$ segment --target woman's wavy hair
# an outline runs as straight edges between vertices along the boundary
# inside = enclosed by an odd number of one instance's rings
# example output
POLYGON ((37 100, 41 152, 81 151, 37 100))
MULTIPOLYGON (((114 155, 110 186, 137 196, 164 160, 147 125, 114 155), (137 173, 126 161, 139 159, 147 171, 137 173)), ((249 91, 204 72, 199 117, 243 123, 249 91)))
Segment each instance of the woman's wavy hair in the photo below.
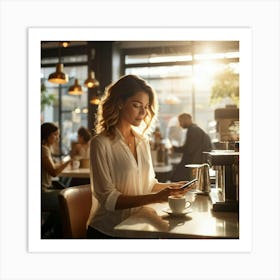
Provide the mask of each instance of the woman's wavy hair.
POLYGON ((46 122, 42 124, 41 125, 41 144, 43 144, 47 142, 48 138, 52 133, 57 131, 58 130, 59 130, 58 126, 55 124, 50 122, 46 122))
POLYGON ((158 106, 156 94, 152 87, 143 79, 135 75, 126 75, 121 77, 118 81, 110 85, 106 90, 104 96, 101 101, 97 110, 96 129, 97 134, 104 132, 108 136, 113 138, 115 135, 116 124, 118 123, 120 114, 120 107, 127 99, 131 97, 135 94, 142 91, 148 94, 149 98, 149 106, 146 115, 144 119, 145 126, 143 127, 142 134, 149 133, 153 123, 158 110, 158 106))

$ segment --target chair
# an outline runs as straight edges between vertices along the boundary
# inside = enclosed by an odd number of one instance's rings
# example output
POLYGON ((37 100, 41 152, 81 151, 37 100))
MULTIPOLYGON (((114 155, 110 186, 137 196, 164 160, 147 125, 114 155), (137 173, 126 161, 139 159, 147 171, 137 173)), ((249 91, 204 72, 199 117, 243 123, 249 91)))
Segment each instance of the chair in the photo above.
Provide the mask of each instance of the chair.
POLYGON ((61 214, 63 233, 63 238, 86 238, 86 225, 89 214, 91 209, 92 201, 92 195, 91 191, 90 184, 84 185, 70 187, 63 190, 58 195, 61 214))

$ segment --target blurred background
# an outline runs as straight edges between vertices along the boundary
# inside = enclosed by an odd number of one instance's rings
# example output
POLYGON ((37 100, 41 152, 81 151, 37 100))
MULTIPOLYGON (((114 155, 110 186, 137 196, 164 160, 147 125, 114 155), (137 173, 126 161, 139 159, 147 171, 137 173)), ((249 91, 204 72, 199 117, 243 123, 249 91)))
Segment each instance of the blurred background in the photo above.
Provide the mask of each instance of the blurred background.
POLYGON ((185 132, 178 126, 177 115, 183 112, 190 113, 194 121, 209 134, 213 143, 239 141, 239 41, 65 41, 41 41, 41 122, 54 122, 59 125, 61 132, 60 144, 55 153, 59 155, 65 155, 70 152, 72 143, 77 141, 77 131, 80 126, 88 127, 94 133, 95 114, 100 100, 107 86, 124 74, 136 74, 145 79, 157 91, 159 102, 159 114, 156 126, 160 131, 162 138, 179 145, 184 142, 185 132), (50 81, 51 75, 61 72, 66 76, 62 82, 50 81))

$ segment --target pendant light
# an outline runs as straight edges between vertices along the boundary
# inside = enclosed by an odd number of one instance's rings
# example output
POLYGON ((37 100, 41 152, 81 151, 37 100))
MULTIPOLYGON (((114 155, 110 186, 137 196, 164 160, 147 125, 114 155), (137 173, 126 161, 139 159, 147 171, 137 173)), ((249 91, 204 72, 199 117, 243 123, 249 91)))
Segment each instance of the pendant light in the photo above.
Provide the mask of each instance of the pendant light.
POLYGON ((75 79, 75 81, 74 85, 70 86, 68 92, 69 94, 74 95, 79 95, 83 94, 83 91, 81 85, 79 83, 78 79, 75 79))
POLYGON ((68 75, 63 72, 63 65, 62 63, 58 63, 56 66, 56 72, 53 73, 49 75, 48 80, 49 82, 57 84, 64 84, 68 82, 68 75))
POLYGON ((99 81, 95 79, 95 75, 94 71, 89 71, 89 74, 87 79, 85 80, 84 85, 89 88, 94 88, 99 86, 99 81))
POLYGON ((95 105, 99 105, 100 101, 101 101, 99 97, 99 96, 96 95, 94 96, 93 97, 90 101, 91 104, 95 105))
POLYGON ((99 105, 101 101, 101 93, 98 89, 97 91, 92 97, 89 102, 91 103, 89 104, 95 105, 99 105))
POLYGON ((70 43, 69 41, 63 41, 59 43, 61 44, 60 45, 65 48, 69 47, 70 43))
POLYGON ((56 66, 56 70, 55 72, 50 74, 48 78, 48 81, 52 83, 59 84, 64 84, 68 82, 69 81, 68 76, 68 75, 63 72, 63 68, 64 68, 63 64, 61 62, 61 46, 59 46, 59 62, 56 66))

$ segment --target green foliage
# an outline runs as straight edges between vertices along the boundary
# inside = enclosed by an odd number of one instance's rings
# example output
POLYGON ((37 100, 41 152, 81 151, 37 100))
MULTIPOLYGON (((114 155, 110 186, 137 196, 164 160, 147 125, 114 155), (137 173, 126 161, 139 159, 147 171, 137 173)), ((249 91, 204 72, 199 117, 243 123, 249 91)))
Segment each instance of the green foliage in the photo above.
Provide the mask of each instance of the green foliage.
POLYGON ((222 100, 227 97, 233 100, 233 101, 237 106, 239 103, 239 75, 235 73, 234 72, 233 70, 228 67, 223 71, 217 74, 214 78, 214 82, 211 91, 210 103, 213 104, 219 103, 222 100))
POLYGON ((42 81, 41 86, 41 111, 43 111, 45 107, 45 106, 49 106, 52 105, 52 104, 55 100, 55 95, 53 94, 48 94, 46 88, 45 84, 42 81))

